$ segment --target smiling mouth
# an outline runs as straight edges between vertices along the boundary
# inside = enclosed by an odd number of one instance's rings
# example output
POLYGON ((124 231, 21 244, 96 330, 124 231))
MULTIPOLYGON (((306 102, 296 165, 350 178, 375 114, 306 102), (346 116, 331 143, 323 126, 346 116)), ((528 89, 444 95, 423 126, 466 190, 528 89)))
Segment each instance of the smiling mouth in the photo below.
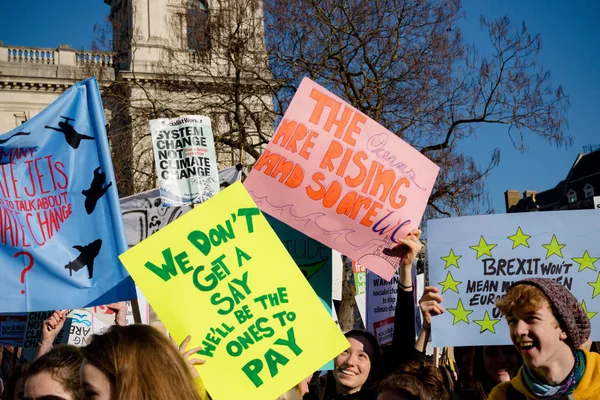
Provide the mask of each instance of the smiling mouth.
POLYGON ((340 374, 345 375, 343 376, 353 377, 357 376, 357 373, 343 369, 341 369, 340 372, 340 374))

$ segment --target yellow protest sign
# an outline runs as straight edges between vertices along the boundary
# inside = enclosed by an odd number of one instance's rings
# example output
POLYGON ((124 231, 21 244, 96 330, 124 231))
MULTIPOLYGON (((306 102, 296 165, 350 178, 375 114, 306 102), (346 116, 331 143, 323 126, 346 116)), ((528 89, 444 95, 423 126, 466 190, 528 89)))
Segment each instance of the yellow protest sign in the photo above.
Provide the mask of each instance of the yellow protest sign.
POLYGON ((212 398, 216 400, 241 399, 274 399, 343 351, 349 345, 288 253, 241 183, 235 183, 223 191, 120 256, 121 260, 154 309, 179 344, 188 334, 192 335, 192 347, 203 346, 197 357, 207 360, 198 370, 212 398))

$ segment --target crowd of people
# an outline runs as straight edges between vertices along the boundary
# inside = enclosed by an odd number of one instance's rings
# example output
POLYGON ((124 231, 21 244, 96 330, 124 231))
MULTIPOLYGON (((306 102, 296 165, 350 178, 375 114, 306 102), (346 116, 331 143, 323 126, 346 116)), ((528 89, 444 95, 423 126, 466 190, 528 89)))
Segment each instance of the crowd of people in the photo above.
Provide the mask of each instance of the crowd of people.
MULTIPOLYGON (((437 364, 424 353, 433 317, 445 312, 442 296, 436 287, 426 287, 419 303, 423 319, 422 330, 416 335, 414 320, 412 268, 414 259, 421 250, 420 231, 415 229, 388 254, 401 256, 393 340, 389 346, 380 346, 373 334, 360 330, 346 332, 349 348, 335 358, 333 370, 323 373, 317 371, 280 396, 280 400, 308 399, 317 400, 388 400, 555 399, 600 400, 600 354, 590 351, 590 322, 580 304, 566 288, 553 280, 534 278, 517 281, 497 303, 497 308, 505 316, 513 346, 458 347, 454 349, 455 368, 437 364)), ((168 399, 197 400, 210 398, 196 367, 205 361, 196 358, 197 348, 188 348, 191 338, 187 337, 180 345, 174 343, 161 332, 148 325, 125 325, 126 306, 114 303, 116 322, 106 333, 94 336, 87 346, 79 348, 68 345, 52 345, 66 318, 66 311, 56 311, 45 323, 35 362, 14 366, 7 382, 0 387, 3 400, 128 400, 133 399, 164 400, 168 399)))

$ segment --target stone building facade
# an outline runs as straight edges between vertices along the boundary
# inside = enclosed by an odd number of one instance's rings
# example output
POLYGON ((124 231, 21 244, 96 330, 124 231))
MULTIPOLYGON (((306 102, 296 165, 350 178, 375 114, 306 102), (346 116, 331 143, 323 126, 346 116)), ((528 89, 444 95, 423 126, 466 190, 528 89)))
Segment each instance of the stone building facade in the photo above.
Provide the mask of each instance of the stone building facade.
POLYGON ((187 114, 204 115, 211 118, 219 166, 250 165, 255 161, 272 133, 274 120, 272 101, 271 76, 268 67, 264 39, 262 2, 258 0, 103 0, 109 5, 112 30, 111 52, 80 52, 65 44, 55 49, 29 48, 0 44, 0 133, 7 132, 44 109, 72 84, 89 76, 97 76, 101 89, 108 125, 108 132, 120 195, 124 196, 157 187, 148 121, 155 118, 174 117, 187 114))

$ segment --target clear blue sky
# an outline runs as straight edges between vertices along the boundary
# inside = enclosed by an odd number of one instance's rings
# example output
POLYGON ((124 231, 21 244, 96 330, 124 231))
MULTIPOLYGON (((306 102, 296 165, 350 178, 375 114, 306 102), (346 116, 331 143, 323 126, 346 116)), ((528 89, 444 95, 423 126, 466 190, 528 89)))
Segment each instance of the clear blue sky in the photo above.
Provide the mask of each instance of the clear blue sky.
POLYGON ((569 96, 571 105, 568 115, 569 125, 568 133, 574 138, 573 146, 567 149, 556 147, 536 137, 528 138, 528 151, 521 153, 513 149, 505 129, 486 126, 481 128, 478 141, 465 142, 462 148, 482 165, 497 146, 501 149, 501 163, 486 181, 495 209, 500 212, 505 212, 503 192, 508 189, 544 191, 553 187, 566 176, 577 156, 586 144, 600 144, 600 134, 596 114, 600 113, 600 82, 598 46, 600 42, 599 24, 600 20, 600 2, 593 0, 583 0, 575 2, 556 0, 463 0, 463 7, 466 13, 466 20, 460 25, 466 40, 477 45, 484 42, 487 36, 480 28, 479 18, 481 14, 489 19, 508 15, 513 23, 525 22, 531 33, 541 33, 543 45, 540 57, 541 63, 551 72, 553 84, 561 84, 569 96))
MULTIPOLYGON (((463 0, 466 19, 460 24, 466 40, 483 48, 487 36, 480 30, 479 17, 493 18, 508 15, 513 23, 525 21, 531 33, 541 33, 543 42, 541 61, 545 67, 551 71, 554 84, 562 84, 571 101, 569 115, 569 134, 575 139, 572 148, 557 148, 535 137, 528 138, 528 151, 521 153, 513 149, 507 134, 503 129, 486 126, 478 131, 478 140, 470 139, 461 144, 461 148, 479 163, 484 164, 494 148, 499 147, 502 153, 501 165, 493 171, 487 182, 494 208, 499 212, 504 212, 504 190, 509 189, 542 191, 553 187, 563 179, 583 146, 589 144, 600 144, 600 132, 597 128, 597 118, 593 116, 600 111, 600 57, 597 53, 600 42, 599 24, 600 20, 600 2, 593 0, 582 0, 575 2, 560 0, 463 0)), ((0 40, 9 45, 52 47, 65 43, 77 49, 91 47, 94 25, 105 23, 110 8, 101 0, 0 0, 0 40)))

